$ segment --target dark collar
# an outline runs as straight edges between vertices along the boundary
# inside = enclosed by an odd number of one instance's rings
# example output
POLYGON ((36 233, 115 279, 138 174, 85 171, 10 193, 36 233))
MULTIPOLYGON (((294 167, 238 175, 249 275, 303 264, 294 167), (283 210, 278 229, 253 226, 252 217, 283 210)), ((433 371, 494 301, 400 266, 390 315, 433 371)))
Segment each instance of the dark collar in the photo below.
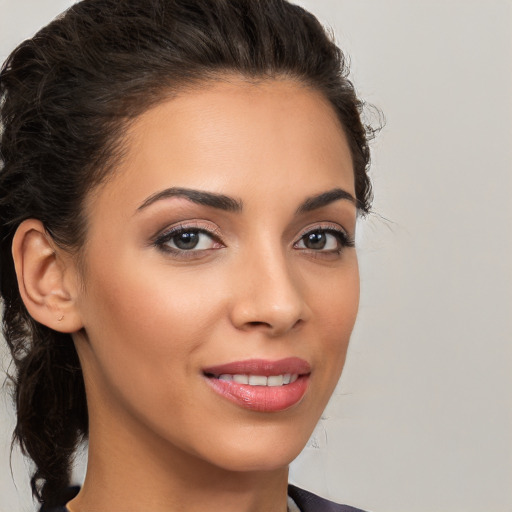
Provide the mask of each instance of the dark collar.
POLYGON ((320 497, 310 492, 291 485, 288 485, 288 495, 294 500, 301 512, 365 512, 360 509, 345 505, 340 505, 320 497))

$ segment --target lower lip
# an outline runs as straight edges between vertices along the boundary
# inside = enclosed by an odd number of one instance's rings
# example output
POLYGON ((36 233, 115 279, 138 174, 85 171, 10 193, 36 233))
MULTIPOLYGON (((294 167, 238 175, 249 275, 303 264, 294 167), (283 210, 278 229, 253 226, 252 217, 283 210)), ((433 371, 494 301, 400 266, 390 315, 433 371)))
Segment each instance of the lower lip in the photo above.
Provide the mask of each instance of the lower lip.
POLYGON ((250 410, 261 412, 276 412, 283 411, 295 405, 301 401, 307 390, 309 379, 309 375, 300 375, 296 381, 287 385, 271 387, 267 386, 255 386, 240 384, 235 382, 206 377, 208 383, 215 392, 237 405, 250 410))

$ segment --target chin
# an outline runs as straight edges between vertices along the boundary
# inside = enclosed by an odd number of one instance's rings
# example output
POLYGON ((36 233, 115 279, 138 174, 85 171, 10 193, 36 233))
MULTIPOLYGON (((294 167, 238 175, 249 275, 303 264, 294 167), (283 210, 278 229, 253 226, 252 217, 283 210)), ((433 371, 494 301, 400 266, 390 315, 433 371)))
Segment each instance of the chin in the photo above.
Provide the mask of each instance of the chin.
POLYGON ((287 453, 281 453, 277 455, 269 449, 264 452, 257 452, 243 451, 236 453, 232 453, 227 457, 216 457, 212 462, 218 467, 230 472, 271 472, 285 468, 299 455, 303 447, 301 445, 300 449, 294 450, 287 453))
POLYGON ((216 443, 212 442, 207 455, 203 451, 203 456, 211 463, 228 471, 241 472, 264 471, 273 471, 287 467, 300 453, 308 441, 311 432, 297 432, 296 425, 291 425, 292 428, 284 429, 269 428, 258 431, 248 432, 241 435, 227 435, 216 443), (214 444, 215 449, 211 450, 214 444))

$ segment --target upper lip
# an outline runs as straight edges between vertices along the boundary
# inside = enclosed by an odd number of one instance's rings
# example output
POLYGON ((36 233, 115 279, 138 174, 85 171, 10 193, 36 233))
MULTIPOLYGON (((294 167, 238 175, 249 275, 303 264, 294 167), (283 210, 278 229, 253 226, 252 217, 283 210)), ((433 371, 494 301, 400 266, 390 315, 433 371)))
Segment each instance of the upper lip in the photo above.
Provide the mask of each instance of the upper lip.
POLYGON ((306 361, 297 357, 290 357, 274 361, 261 359, 252 359, 232 362, 214 366, 203 368, 204 374, 216 375, 229 374, 233 375, 238 374, 268 376, 288 374, 309 374, 311 371, 311 365, 306 361))

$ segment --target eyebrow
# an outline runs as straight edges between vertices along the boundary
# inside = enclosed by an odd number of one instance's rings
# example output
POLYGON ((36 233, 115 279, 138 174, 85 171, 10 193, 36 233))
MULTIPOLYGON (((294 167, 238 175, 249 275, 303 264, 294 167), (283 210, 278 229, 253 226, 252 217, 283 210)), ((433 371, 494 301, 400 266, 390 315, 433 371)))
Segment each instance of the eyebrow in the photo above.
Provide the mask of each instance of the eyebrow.
POLYGON ((331 190, 330 190, 308 198, 298 207, 296 214, 302 214, 324 207, 339 200, 347 200, 357 206, 357 201, 352 194, 340 188, 336 188, 331 190))
MULTIPOLYGON (((148 197, 137 209, 138 212, 161 200, 173 197, 183 197, 194 203, 230 212, 241 212, 243 209, 243 201, 222 194, 178 187, 171 187, 158 192, 148 197)), ((356 205, 357 201, 352 194, 340 188, 336 188, 307 198, 295 211, 297 215, 309 212, 326 206, 339 200, 347 200, 356 205)))
POLYGON ((226 195, 186 188, 172 187, 156 193, 147 198, 138 208, 137 211, 143 210, 152 204, 160 200, 172 197, 183 197, 194 203, 226 211, 235 212, 240 212, 242 209, 242 201, 230 197, 226 195))

